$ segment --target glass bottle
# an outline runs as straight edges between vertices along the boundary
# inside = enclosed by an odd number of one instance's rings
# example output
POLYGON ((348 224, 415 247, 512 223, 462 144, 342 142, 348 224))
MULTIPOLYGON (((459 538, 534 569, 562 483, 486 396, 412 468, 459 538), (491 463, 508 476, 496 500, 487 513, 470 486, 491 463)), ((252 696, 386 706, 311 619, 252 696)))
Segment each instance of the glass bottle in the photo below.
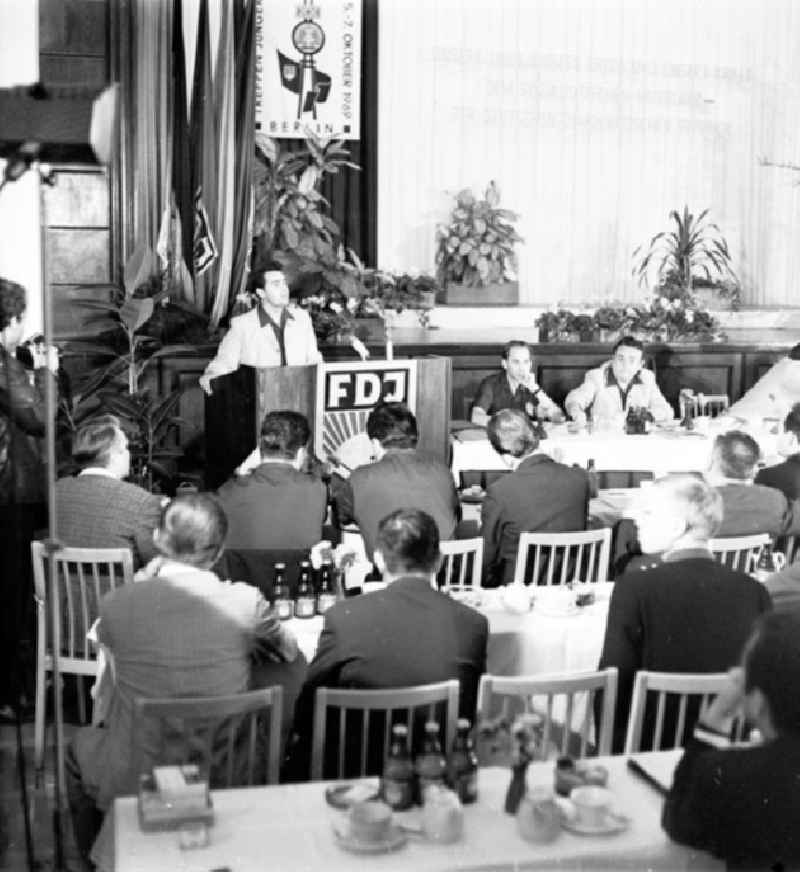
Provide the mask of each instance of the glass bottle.
POLYGON ((316 598, 312 584, 310 563, 307 561, 302 561, 300 568, 300 578, 298 584, 294 610, 295 617, 303 619, 312 618, 316 612, 316 598))
POLYGON ((286 568, 285 563, 274 563, 274 580, 273 585, 274 607, 279 619, 283 620, 287 620, 293 616, 294 609, 289 587, 286 581, 285 572, 286 568))
POLYGON ((414 795, 414 769, 411 759, 408 746, 408 728, 402 724, 395 724, 392 729, 392 739, 385 763, 381 783, 381 795, 385 802, 396 812, 412 807, 414 795))
POLYGON ((457 731, 448 765, 448 775, 450 786, 457 794, 463 805, 475 802, 477 798, 477 782, 478 762, 470 730, 470 721, 465 718, 459 718, 457 722, 457 731))
POLYGON ((324 614, 331 606, 335 604, 338 598, 333 585, 333 571, 332 564, 327 561, 322 563, 319 574, 320 585, 317 599, 316 610, 318 614, 324 614))
POLYGON ((594 458, 588 458, 587 460, 586 469, 587 477, 589 481, 590 497, 596 497, 598 494, 598 476, 596 471, 594 458))
POLYGON ((434 786, 445 787, 446 761, 439 740, 439 724, 435 721, 426 721, 425 726, 425 735, 421 752, 417 756, 415 762, 415 770, 417 781, 417 800, 419 804, 423 804, 426 787, 434 786))

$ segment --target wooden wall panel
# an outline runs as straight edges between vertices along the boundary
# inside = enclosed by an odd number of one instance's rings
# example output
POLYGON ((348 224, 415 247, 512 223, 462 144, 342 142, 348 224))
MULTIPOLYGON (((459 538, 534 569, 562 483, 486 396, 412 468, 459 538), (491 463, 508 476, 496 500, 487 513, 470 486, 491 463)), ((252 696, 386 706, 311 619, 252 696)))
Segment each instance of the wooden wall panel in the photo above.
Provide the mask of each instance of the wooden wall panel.
POLYGON ((91 283, 108 283, 111 279, 109 257, 109 229, 85 229, 49 229, 47 235, 48 255, 48 269, 51 283, 56 284, 91 283))

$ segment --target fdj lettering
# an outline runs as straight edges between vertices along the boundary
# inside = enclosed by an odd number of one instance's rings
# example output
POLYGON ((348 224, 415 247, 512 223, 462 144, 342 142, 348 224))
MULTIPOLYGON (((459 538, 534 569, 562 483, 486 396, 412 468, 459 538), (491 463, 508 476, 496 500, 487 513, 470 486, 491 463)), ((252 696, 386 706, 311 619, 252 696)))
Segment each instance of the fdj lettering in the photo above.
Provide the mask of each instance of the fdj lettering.
POLYGON ((407 402, 407 371, 388 371, 374 372, 365 371, 351 372, 338 372, 328 373, 326 377, 326 410, 360 409, 372 407, 382 399, 387 402, 407 402))

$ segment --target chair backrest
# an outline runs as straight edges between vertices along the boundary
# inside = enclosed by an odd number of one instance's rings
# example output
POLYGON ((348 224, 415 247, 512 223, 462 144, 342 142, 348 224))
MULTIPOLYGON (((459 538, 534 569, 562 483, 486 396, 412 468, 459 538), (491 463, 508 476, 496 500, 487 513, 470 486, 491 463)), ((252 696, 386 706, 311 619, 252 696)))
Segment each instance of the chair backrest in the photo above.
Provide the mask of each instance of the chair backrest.
POLYGON ((709 543, 710 550, 716 560, 731 569, 747 573, 753 571, 757 564, 764 546, 770 543, 770 536, 765 533, 738 537, 727 537, 711 539, 709 543))
POLYGON ((283 687, 276 686, 238 694, 217 697, 150 699, 138 697, 134 702, 135 772, 137 776, 157 765, 180 765, 196 762, 213 788, 278 783, 281 751, 281 723, 283 703, 283 687))
POLYGON ((552 744, 557 744, 560 753, 583 758, 591 753, 605 755, 611 752, 618 674, 616 666, 599 671, 515 677, 482 675, 479 691, 478 711, 481 731, 500 728, 510 730, 515 715, 523 712, 536 712, 543 716, 543 747, 545 754, 552 744), (594 703, 600 693, 599 736, 594 737, 594 703))
POLYGON ((370 690, 319 687, 316 692, 312 743, 311 780, 380 774, 389 745, 392 725, 403 722, 408 727, 410 747, 416 749, 415 738, 420 735, 425 720, 438 720, 443 750, 448 753, 455 737, 458 712, 459 684, 456 679, 431 684, 388 689, 370 690))
MULTIPOLYGON (((60 637, 61 671, 68 672, 81 661, 93 661, 96 655, 86 636, 99 614, 99 602, 104 595, 120 585, 133 582, 133 564, 130 550, 123 548, 98 549, 63 547, 52 553, 59 596, 56 606, 61 614, 58 622, 60 637)), ((40 622, 39 631, 47 641, 46 651, 52 650, 52 625, 47 551, 43 542, 33 541, 31 546, 34 580, 34 595, 40 609, 40 622)))
POLYGON ((720 416, 726 413, 730 405, 730 402, 727 394, 720 394, 719 395, 698 393, 697 400, 699 414, 703 416, 716 417, 720 416))
POLYGON ((609 489, 619 489, 638 488, 642 481, 652 481, 654 478, 654 472, 649 470, 627 470, 616 469, 612 470, 597 470, 596 472, 598 487, 600 490, 609 489))
POLYGON ((492 484, 504 476, 510 474, 511 470, 507 469, 466 469, 459 472, 459 485, 460 489, 471 487, 477 485, 485 490, 492 484))
POLYGON ((455 540, 445 540, 440 542, 440 551, 444 558, 438 577, 439 588, 444 592, 470 591, 480 589, 481 585, 483 554, 483 541, 481 537, 467 539, 455 540))
POLYGON ((520 534, 515 571, 514 584, 532 583, 549 585, 576 582, 605 582, 608 577, 610 554, 611 530, 607 528, 561 533, 524 532, 520 534))
MULTIPOLYGON (((700 714, 710 703, 712 698, 728 685, 727 673, 670 673, 641 670, 636 673, 627 730, 625 748, 625 754, 635 753, 643 749, 664 750, 683 746, 690 735, 700 714)), ((744 727, 743 723, 737 723, 734 733, 736 738, 740 738, 744 727)))

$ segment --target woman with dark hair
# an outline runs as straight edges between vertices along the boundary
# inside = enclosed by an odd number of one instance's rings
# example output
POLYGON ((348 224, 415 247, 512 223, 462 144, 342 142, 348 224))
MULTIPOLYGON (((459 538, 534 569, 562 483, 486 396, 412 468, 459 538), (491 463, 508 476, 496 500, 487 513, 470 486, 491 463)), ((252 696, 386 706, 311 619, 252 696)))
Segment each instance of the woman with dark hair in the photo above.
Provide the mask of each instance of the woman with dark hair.
POLYGON ((45 433, 45 383, 58 368, 57 355, 46 351, 41 344, 33 344, 30 349, 33 365, 32 371, 17 359, 16 354, 23 335, 23 317, 26 306, 25 290, 21 285, 0 277, 0 576, 3 582, 0 588, 0 656, 4 665, 0 682, 0 706, 14 705, 19 700, 23 647, 32 659, 33 603, 31 586, 30 543, 34 530, 46 524, 45 483, 42 444, 45 433))

